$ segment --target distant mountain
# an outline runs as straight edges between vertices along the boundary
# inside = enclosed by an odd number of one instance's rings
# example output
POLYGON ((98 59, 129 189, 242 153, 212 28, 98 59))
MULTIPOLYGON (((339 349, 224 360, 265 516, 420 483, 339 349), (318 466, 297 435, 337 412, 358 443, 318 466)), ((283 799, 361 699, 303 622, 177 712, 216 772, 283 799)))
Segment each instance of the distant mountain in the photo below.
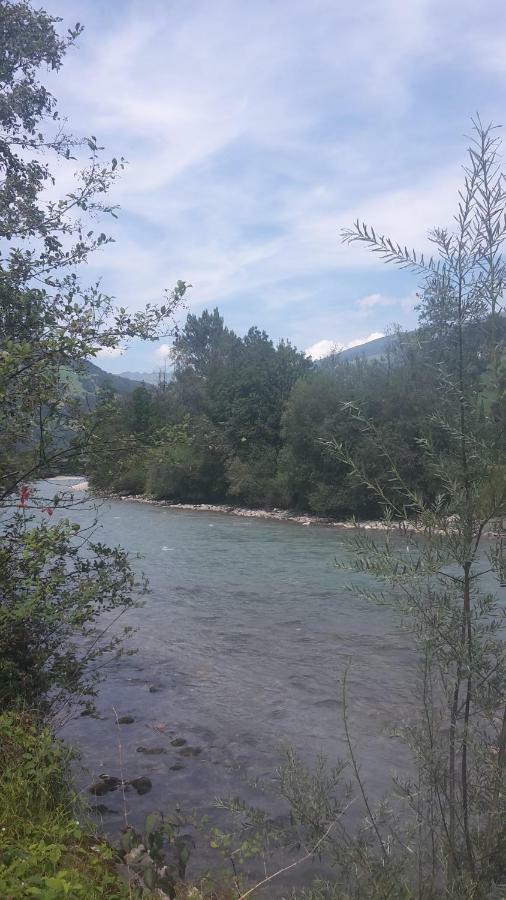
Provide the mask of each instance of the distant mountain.
MULTIPOLYGON (((394 333, 342 351, 332 353, 318 361, 317 365, 325 370, 334 368, 336 360, 352 361, 357 359, 372 360, 384 359, 389 351, 398 346, 401 338, 405 341, 414 336, 414 331, 401 332, 400 336, 394 333)), ((483 322, 476 322, 465 326, 467 331, 478 335, 478 341, 483 332, 483 322)), ((496 329, 501 327, 501 333, 506 333, 506 311, 500 313, 495 325, 496 329)))
POLYGON ((115 394, 126 396, 138 387, 138 382, 105 371, 87 359, 77 369, 68 367, 63 370, 61 377, 65 379, 71 390, 72 395, 82 401, 89 407, 94 407, 96 399, 97 391, 102 388, 110 388, 115 394))
POLYGON ((350 360, 359 358, 370 359, 378 359, 383 357, 389 349, 393 347, 397 340, 397 335, 384 335, 384 336, 370 341, 361 345, 344 350, 340 354, 341 359, 350 360))
MULTIPOLYGON (((147 384, 158 385, 160 374, 160 370, 151 372, 134 372, 128 371, 120 373, 120 377, 128 379, 137 382, 143 382, 147 384)), ((172 372, 168 371, 165 375, 167 381, 172 380, 172 372)))
POLYGON ((83 370, 77 373, 78 377, 84 388, 88 392, 94 392, 97 388, 110 387, 116 394, 126 395, 131 393, 138 386, 137 382, 122 375, 115 375, 105 371, 87 359, 83 366, 83 370))
POLYGON ((333 368, 337 360, 351 361, 360 359, 369 360, 380 359, 385 357, 389 349, 393 348, 398 340, 398 336, 394 335, 387 335, 357 346, 340 351, 332 353, 328 356, 321 359, 318 364, 321 369, 328 370, 333 368))

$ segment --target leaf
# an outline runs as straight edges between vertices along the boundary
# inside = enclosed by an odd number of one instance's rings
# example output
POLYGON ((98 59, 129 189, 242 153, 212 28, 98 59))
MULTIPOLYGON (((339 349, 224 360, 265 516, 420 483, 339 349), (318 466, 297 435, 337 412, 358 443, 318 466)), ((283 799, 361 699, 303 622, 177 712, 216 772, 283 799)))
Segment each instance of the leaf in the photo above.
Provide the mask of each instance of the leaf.
POLYGON ((139 842, 139 837, 131 827, 130 827, 121 834, 120 841, 120 848, 124 856, 134 848, 139 842))
POLYGON ((178 844, 178 868, 180 877, 184 879, 187 866, 190 854, 187 844, 182 842, 178 844))
POLYGON ((151 813, 146 817, 144 826, 144 830, 145 834, 149 836, 155 831, 159 829, 163 826, 163 816, 159 813, 151 813))
POLYGON ((145 886, 151 890, 154 890, 157 886, 156 871, 154 866, 150 865, 144 870, 142 875, 145 886))

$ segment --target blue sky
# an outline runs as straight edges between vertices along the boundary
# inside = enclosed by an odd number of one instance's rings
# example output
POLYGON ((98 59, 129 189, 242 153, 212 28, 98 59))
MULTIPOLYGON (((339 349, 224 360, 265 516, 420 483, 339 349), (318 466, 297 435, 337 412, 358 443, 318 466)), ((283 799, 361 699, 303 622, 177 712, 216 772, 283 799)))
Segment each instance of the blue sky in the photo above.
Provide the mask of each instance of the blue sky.
MULTIPOLYGON (((416 281, 408 274, 388 269, 361 248, 341 246, 338 232, 359 217, 403 242, 426 250, 428 228, 451 223, 472 114, 478 110, 484 120, 504 121, 506 90, 506 8, 501 0, 360 0, 173 0, 79 0, 46 0, 44 7, 70 24, 79 20, 86 26, 77 50, 72 50, 53 88, 75 131, 95 134, 112 155, 123 155, 130 161, 111 198, 121 205, 121 217, 108 228, 116 242, 97 253, 82 275, 91 281, 101 276, 103 288, 131 310, 161 298, 162 290, 182 278, 193 285, 187 301, 193 312, 218 305, 228 325, 242 334, 254 323, 277 339, 288 338, 302 349, 315 348, 315 356, 333 343, 344 346, 384 332, 391 323, 413 326, 416 281)), ((163 340, 158 344, 135 344, 118 357, 102 356, 98 363, 112 371, 157 369, 167 349, 163 340)))

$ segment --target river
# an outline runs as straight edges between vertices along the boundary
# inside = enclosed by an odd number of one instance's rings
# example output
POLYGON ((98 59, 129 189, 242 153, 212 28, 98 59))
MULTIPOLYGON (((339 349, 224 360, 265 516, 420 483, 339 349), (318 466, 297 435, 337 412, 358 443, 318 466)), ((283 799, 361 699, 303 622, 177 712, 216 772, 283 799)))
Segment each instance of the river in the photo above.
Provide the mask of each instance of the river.
MULTIPOLYGON (((417 663, 407 636, 399 630, 394 613, 357 598, 347 587, 351 575, 334 567, 347 553, 345 536, 339 530, 168 508, 125 501, 107 501, 100 510, 99 539, 142 555, 134 564, 149 577, 151 591, 143 608, 129 613, 128 622, 136 627, 137 654, 119 661, 108 668, 97 698, 98 718, 78 716, 65 725, 62 736, 79 746, 86 771, 77 773, 82 791, 102 773, 119 775, 119 734, 125 778, 148 775, 153 789, 144 796, 128 793, 129 817, 135 822, 152 809, 173 809, 176 803, 219 820, 214 801, 217 796, 237 795, 279 813, 270 788, 274 772, 283 760, 284 747, 291 746, 309 763, 322 753, 332 762, 346 751, 343 741, 342 674, 349 663, 348 700, 350 730, 366 784, 373 798, 390 791, 392 771, 404 771, 407 759, 390 732, 410 707, 417 663), (135 721, 117 728, 114 711, 135 721), (137 748, 162 751, 152 755, 137 748)), ((103 798, 102 825, 108 833, 116 832, 123 822, 122 799, 118 791, 103 798)), ((85 506, 72 511, 71 517, 87 525, 94 513, 85 506)))

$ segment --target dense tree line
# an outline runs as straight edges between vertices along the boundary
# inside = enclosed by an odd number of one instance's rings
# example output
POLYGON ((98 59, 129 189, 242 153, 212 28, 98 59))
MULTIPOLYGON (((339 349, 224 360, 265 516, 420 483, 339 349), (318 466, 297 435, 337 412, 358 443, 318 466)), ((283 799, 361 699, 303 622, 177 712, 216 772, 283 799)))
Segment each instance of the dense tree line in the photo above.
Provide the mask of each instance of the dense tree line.
MULTIPOLYGON (((174 343, 175 372, 172 381, 161 378, 157 388, 141 384, 129 397, 118 397, 111 391, 102 391, 96 410, 94 437, 87 459, 88 473, 96 490, 149 495, 178 502, 225 502, 262 507, 284 507, 326 516, 377 515, 381 510, 376 493, 351 475, 329 447, 329 442, 343 443, 366 468, 371 479, 383 480, 393 460, 413 489, 429 500, 436 490, 420 441, 432 413, 439 360, 451 358, 453 343, 452 322, 423 322, 418 332, 396 336, 387 355, 382 359, 343 361, 337 353, 316 365, 286 341, 275 346, 266 333, 253 327, 242 338, 226 327, 217 309, 198 316, 189 314, 174 343), (358 407, 375 429, 364 432, 349 412, 358 407)), ((466 339, 474 362, 470 376, 487 404, 487 364, 480 354, 488 324, 481 322, 479 328, 467 328, 466 339)), ((436 446, 444 450, 445 438, 433 421, 432 436, 436 446)))

